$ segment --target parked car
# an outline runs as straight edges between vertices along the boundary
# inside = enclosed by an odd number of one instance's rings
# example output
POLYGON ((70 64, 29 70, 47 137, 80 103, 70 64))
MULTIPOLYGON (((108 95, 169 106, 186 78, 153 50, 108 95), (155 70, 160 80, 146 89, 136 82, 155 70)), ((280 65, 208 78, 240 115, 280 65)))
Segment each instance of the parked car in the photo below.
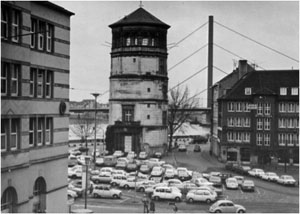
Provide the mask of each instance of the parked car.
POLYGON ((155 166, 152 168, 151 175, 152 176, 161 177, 163 175, 164 171, 165 170, 161 167, 159 166, 155 166))
POLYGON ((168 163, 165 163, 161 165, 164 169, 174 169, 176 168, 172 165, 168 163))
POLYGON ((127 155, 127 159, 133 159, 137 157, 136 153, 133 151, 129 151, 127 155))
POLYGON ((77 161, 79 165, 85 165, 85 159, 88 158, 91 160, 92 160, 92 157, 87 155, 80 155, 78 156, 77 157, 77 161))
POLYGON ((117 189, 111 188, 110 186, 106 185, 98 185, 93 187, 92 196, 96 198, 100 197, 107 198, 121 198, 123 192, 117 189))
POLYGON ((218 187, 222 187, 222 181, 221 177, 217 176, 210 176, 209 180, 208 181, 214 184, 213 185, 213 186, 218 187))
POLYGON ((137 164, 135 162, 131 162, 129 163, 128 163, 126 167, 126 171, 129 172, 136 171, 138 168, 137 164))
POLYGON ((207 179, 203 178, 198 178, 195 180, 195 184, 198 186, 213 186, 213 183, 208 181, 207 179))
POLYGON ((112 176, 119 175, 127 177, 127 172, 123 171, 125 170, 119 169, 114 169, 111 173, 112 176))
POLYGON ((236 172, 243 175, 248 175, 248 171, 252 170, 251 169, 251 168, 252 167, 248 166, 241 165, 236 168, 236 172))
POLYGON ((117 162, 117 164, 115 166, 116 169, 126 169, 127 165, 127 162, 117 162))
POLYGON ((183 152, 187 151, 187 147, 183 144, 180 144, 178 148, 178 151, 183 152))
POLYGON ((211 186, 201 186, 196 189, 208 190, 211 191, 216 192, 217 196, 219 196, 223 195, 223 189, 222 188, 218 188, 211 186))
POLYGON ((77 193, 76 194, 77 196, 75 197, 81 197, 83 195, 83 191, 84 191, 82 187, 80 186, 77 187, 75 186, 71 183, 69 183, 68 186, 68 190, 71 190, 77 193))
POLYGON ((160 152, 155 152, 153 155, 154 158, 160 158, 158 159, 162 158, 162 153, 160 152))
POLYGON ((253 191, 254 193, 255 189, 255 185, 253 181, 251 180, 244 180, 242 184, 241 185, 241 189, 244 191, 253 191))
POLYGON ((165 199, 174 200, 178 202, 180 202, 182 197, 182 195, 180 191, 175 187, 158 187, 153 191, 152 198, 152 199, 156 200, 165 199))
POLYGON ((168 186, 172 187, 176 187, 181 190, 185 187, 184 186, 183 182, 178 179, 170 179, 165 182, 169 185, 168 186))
POLYGON ((154 183, 159 183, 163 182, 163 176, 157 177, 159 176, 151 176, 150 175, 149 180, 156 182, 154 183))
POLYGON ((237 181, 239 186, 240 185, 243 183, 244 179, 244 177, 242 176, 233 176, 233 179, 234 177, 237 181))
POLYGON ((95 184, 104 183, 110 183, 112 179, 112 176, 107 174, 101 173, 99 175, 91 176, 90 180, 94 182, 95 184))
POLYGON ((246 212, 246 208, 241 205, 235 204, 232 201, 228 200, 219 200, 216 202, 211 206, 210 205, 209 212, 212 213, 218 213, 216 212, 223 213, 244 213, 246 212))
POLYGON ((144 173, 148 174, 151 170, 151 168, 146 164, 142 164, 139 169, 140 172, 143 173, 144 173))
POLYGON ((186 193, 190 191, 191 190, 195 190, 201 188, 199 187, 194 183, 190 181, 183 181, 185 182, 181 182, 183 183, 183 187, 182 192, 185 192, 186 193))
POLYGON ((102 157, 97 157, 95 163, 96 166, 103 166, 104 164, 104 158, 102 157))
POLYGON ((225 169, 232 171, 236 171, 238 169, 239 165, 236 163, 227 162, 225 165, 225 169))
POLYGON ((148 158, 148 154, 145 152, 143 151, 139 153, 139 159, 144 160, 148 158))
POLYGON ((149 195, 152 195, 153 192, 156 188, 161 187, 167 187, 168 184, 164 182, 165 183, 156 183, 155 185, 147 187, 146 189, 145 187, 145 193, 149 195))
POLYGON ((106 175, 111 176, 114 169, 111 167, 103 167, 102 169, 101 167, 99 174, 104 175, 106 175))
POLYGON ((178 178, 182 181, 185 181, 191 179, 191 176, 192 172, 191 172, 184 167, 178 167, 177 170, 177 174, 178 178))
POLYGON ((258 168, 254 168, 249 171, 248 172, 249 175, 252 176, 257 177, 261 177, 264 173, 265 172, 261 169, 258 168))
POLYGON ((120 150, 116 150, 113 154, 113 156, 118 157, 116 158, 123 157, 124 156, 124 152, 120 150))
POLYGON ((272 181, 276 182, 277 181, 279 177, 276 173, 272 172, 268 172, 264 173, 261 177, 263 180, 272 181))
POLYGON ((112 186, 116 186, 121 185, 119 184, 123 181, 126 181, 127 180, 127 176, 121 175, 114 175, 111 180, 110 183, 112 186))
POLYGON ((285 185, 296 185, 296 181, 292 176, 288 175, 282 175, 277 179, 277 183, 285 185))
POLYGON ((164 161, 159 160, 161 159, 155 158, 150 158, 148 164, 150 168, 151 168, 155 166, 160 166, 166 162, 164 161))
POLYGON ((90 169, 92 168, 88 169, 90 175, 98 175, 100 172, 100 170, 96 169, 90 169))
POLYGON ((225 184, 226 188, 229 189, 238 189, 239 185, 237 179, 232 177, 231 178, 227 178, 225 184))
POLYGON ((116 165, 117 163, 117 157, 112 155, 108 155, 110 156, 104 156, 104 166, 111 166, 111 167, 116 165))
POLYGON ((194 146, 194 152, 201 152, 201 148, 200 145, 196 144, 194 146))
POLYGON ((138 186, 139 183, 145 180, 146 179, 141 179, 134 177, 129 177, 125 180, 120 182, 119 185, 120 188, 126 188, 124 189, 135 188, 137 186, 138 186))
POLYGON ((186 200, 191 203, 195 202, 193 201, 198 201, 203 202, 210 203, 216 200, 217 196, 217 194, 215 192, 207 190, 192 190, 188 192, 186 196, 186 200))
POLYGON ((78 196, 76 192, 70 189, 67 189, 67 195, 68 199, 73 198, 77 198, 78 196))
POLYGON ((71 155, 68 156, 68 167, 72 167, 76 165, 77 165, 78 161, 77 160, 77 156, 71 154, 71 155))
POLYGON ((164 177, 166 179, 171 179, 175 177, 177 173, 176 173, 175 169, 171 169, 169 168, 165 170, 164 177))
POLYGON ((81 178, 82 176, 82 167, 75 166, 71 168, 68 167, 68 177, 73 178, 71 179, 81 178))
POLYGON ((154 181, 150 180, 146 180, 141 182, 137 185, 137 191, 144 192, 145 192, 145 189, 151 186, 153 186, 157 183, 154 181))

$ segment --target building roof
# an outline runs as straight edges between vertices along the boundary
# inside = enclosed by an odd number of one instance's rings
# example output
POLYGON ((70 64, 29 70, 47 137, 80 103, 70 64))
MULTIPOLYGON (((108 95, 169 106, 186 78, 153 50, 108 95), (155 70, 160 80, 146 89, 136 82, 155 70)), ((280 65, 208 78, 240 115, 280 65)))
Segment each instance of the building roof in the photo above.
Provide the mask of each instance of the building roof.
POLYGON ((299 87, 299 70, 265 70, 263 71, 253 71, 246 74, 233 86, 229 93, 221 97, 221 99, 251 99, 251 96, 245 94, 245 88, 250 87, 252 91, 252 95, 279 95, 280 87, 285 87, 289 88, 294 87, 299 87))
POLYGON ((47 1, 35 1, 35 3, 47 6, 51 8, 64 13, 70 16, 74 15, 76 14, 72 12, 67 10, 66 9, 51 2, 47 1))
POLYGON ((108 26, 112 28, 121 26, 132 25, 151 25, 160 26, 166 28, 167 30, 170 26, 166 24, 154 16, 144 9, 140 7, 141 8, 139 8, 130 14, 126 16, 120 20, 108 26))

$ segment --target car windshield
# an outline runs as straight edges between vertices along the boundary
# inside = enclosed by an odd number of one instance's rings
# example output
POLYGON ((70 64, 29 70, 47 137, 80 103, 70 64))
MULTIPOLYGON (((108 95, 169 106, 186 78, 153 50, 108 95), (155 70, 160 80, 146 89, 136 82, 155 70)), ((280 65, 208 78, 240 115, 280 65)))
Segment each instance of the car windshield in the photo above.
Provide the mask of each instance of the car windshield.
POLYGON ((293 179, 293 177, 291 176, 284 176, 284 179, 293 179))
POLYGON ((244 185, 254 185, 253 181, 246 180, 245 182, 244 180, 244 185))

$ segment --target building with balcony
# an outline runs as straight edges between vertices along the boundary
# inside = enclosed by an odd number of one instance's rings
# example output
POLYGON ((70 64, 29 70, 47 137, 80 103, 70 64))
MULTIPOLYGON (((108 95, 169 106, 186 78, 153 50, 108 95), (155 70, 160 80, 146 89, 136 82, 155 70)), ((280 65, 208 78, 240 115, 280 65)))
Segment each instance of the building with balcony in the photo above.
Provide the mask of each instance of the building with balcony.
POLYGON ((135 11, 109 26, 112 30, 111 68, 110 79, 109 120, 109 124, 106 135, 106 147, 109 151, 120 150, 127 152, 132 151, 138 152, 145 151, 151 153, 155 151, 164 151, 167 147, 167 117, 168 99, 167 95, 168 87, 167 60, 167 31, 170 26, 164 23, 142 8, 139 8, 135 11))
POLYGON ((229 92, 218 99, 218 125, 217 130, 220 143, 220 151, 219 156, 221 160, 240 163, 263 164, 270 163, 273 158, 277 159, 279 163, 290 163, 299 164, 299 70, 264 70, 262 71, 252 71, 247 73, 233 85, 229 92))
POLYGON ((68 211, 67 202, 67 179, 68 133, 69 118, 68 113, 70 61, 70 18, 74 13, 47 1, 1 1, 1 8, 1 212, 17 212, 26 213, 47 212, 60 213, 68 211))

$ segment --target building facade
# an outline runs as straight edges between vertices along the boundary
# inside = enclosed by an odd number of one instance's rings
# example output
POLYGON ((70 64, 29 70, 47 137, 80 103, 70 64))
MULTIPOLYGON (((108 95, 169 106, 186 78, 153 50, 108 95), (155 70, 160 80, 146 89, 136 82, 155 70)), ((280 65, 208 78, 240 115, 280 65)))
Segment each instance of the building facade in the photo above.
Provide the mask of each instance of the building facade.
POLYGON ((167 61, 167 31, 170 26, 164 23, 152 15, 143 8, 139 8, 119 21, 109 26, 112 30, 111 72, 110 80, 109 119, 109 124, 106 135, 106 147, 109 151, 120 150, 127 152, 132 151, 138 152, 142 151, 146 151, 150 153, 156 151, 163 151, 167 144, 167 116, 168 100, 167 96, 168 86, 167 61))
POLYGON ((221 160, 240 163, 261 164, 267 164, 274 160, 278 163, 299 164, 299 70, 265 70, 263 71, 252 71, 244 75, 240 80, 236 82, 228 93, 218 99, 219 116, 218 121, 218 137, 220 140, 220 156, 221 160))
POLYGON ((70 17, 75 14, 50 2, 10 1, 1 1, 1 8, 1 212, 20 212, 24 213, 41 212, 52 212, 59 213, 68 211, 67 204, 67 170, 68 142, 68 127, 69 119, 68 115, 69 85, 70 35, 70 17))

